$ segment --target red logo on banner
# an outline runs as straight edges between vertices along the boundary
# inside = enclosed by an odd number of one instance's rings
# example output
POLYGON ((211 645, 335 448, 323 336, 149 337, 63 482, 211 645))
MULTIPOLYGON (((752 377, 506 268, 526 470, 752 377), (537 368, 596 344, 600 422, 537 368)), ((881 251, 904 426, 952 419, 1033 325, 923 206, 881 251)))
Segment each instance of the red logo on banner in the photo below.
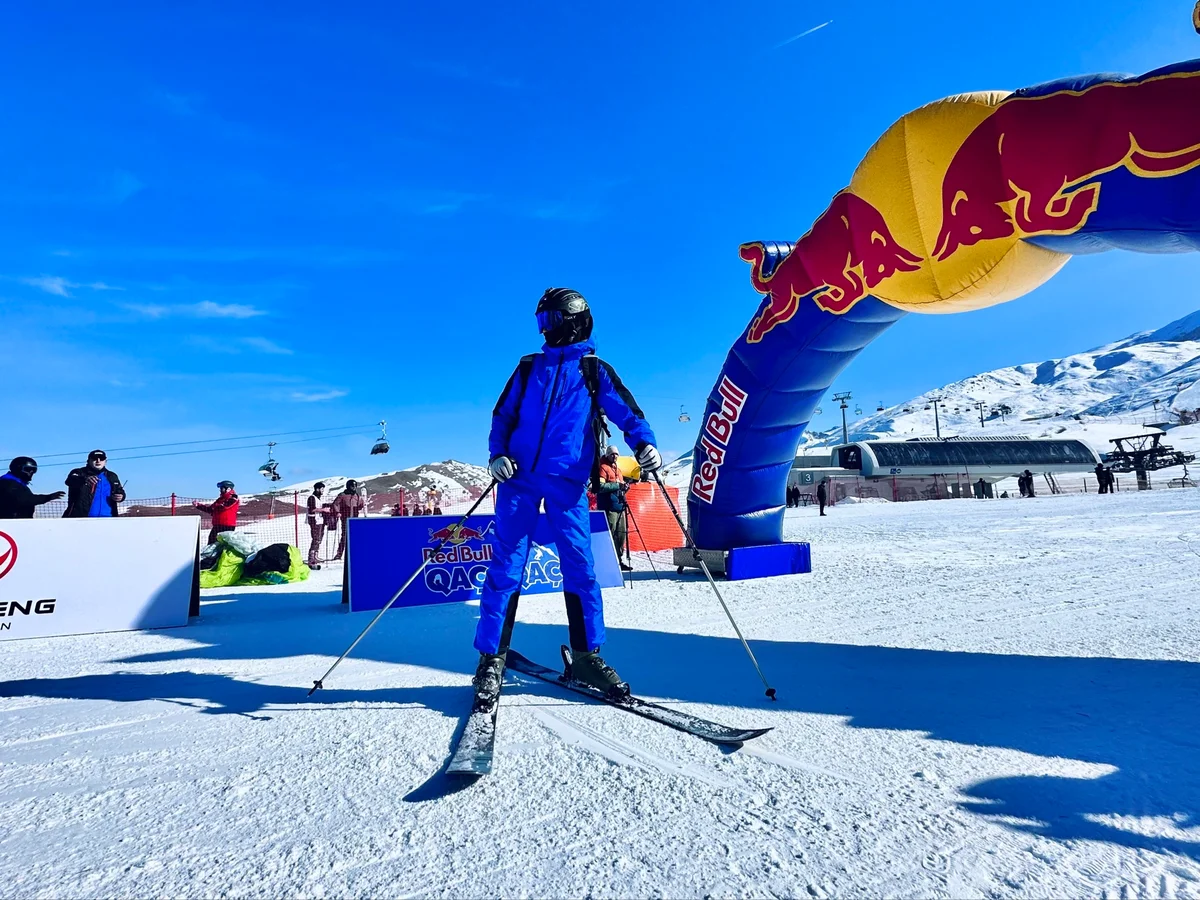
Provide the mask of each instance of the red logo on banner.
POLYGON ((15 564, 18 554, 17 545, 14 539, 6 533, 0 531, 0 579, 9 573, 15 564))

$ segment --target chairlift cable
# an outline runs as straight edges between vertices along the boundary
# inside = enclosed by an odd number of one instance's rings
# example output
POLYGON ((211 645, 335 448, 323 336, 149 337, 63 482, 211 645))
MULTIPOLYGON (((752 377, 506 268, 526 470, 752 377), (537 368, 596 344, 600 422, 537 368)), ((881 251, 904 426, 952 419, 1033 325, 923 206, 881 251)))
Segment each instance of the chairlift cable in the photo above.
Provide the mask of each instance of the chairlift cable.
MULTIPOLYGON (((178 456, 248 449, 261 449, 262 444, 252 444, 227 447, 216 447, 166 453, 150 454, 116 458, 116 461, 121 462, 132 460, 178 456)), ((299 438, 291 441, 277 442, 277 445, 282 445, 339 438, 350 436, 362 436, 363 432, 352 432, 344 434, 323 435, 306 438, 299 438)), ((74 465, 74 461, 69 462, 51 463, 40 468, 48 468, 74 465)))
MULTIPOLYGON (((215 443, 253 439, 267 437, 285 436, 374 427, 377 423, 351 425, 324 428, 229 437, 223 438, 188 441, 179 441, 150 445, 142 445, 126 447, 111 448, 106 452, 117 452, 146 449, 156 449, 164 447, 189 446, 198 444, 215 443)), ((49 454, 38 454, 33 458, 42 459, 56 458, 65 456, 80 457, 85 456, 89 451, 49 454)), ((218 449, 236 449, 234 448, 214 448, 218 449)), ((127 457, 131 458, 149 458, 147 457, 127 457)))

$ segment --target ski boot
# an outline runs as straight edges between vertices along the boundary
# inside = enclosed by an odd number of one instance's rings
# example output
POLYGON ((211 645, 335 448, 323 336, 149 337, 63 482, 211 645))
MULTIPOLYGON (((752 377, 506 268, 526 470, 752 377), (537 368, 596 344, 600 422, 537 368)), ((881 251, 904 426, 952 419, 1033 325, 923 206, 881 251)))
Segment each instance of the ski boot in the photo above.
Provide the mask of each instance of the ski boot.
POLYGON ((472 683, 475 689, 475 695, 472 710, 478 712, 490 712, 495 706, 498 701, 503 681, 503 675, 505 664, 505 658, 503 654, 497 655, 481 654, 479 663, 472 683))
POLYGON ((630 689, 628 684, 622 681, 614 669, 610 666, 594 651, 569 651, 564 646, 562 650, 565 666, 565 678, 593 688, 606 694, 610 699, 623 700, 630 696, 630 689))

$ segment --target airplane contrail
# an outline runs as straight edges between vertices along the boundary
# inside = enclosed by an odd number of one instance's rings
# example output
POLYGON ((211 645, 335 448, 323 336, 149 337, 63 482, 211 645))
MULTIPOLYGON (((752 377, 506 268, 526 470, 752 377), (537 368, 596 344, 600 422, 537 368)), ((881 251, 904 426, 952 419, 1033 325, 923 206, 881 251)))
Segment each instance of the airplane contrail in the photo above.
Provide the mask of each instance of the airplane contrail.
POLYGON ((832 23, 833 19, 822 23, 794 36, 787 39, 773 47, 772 50, 780 49, 784 46, 811 34, 832 23))

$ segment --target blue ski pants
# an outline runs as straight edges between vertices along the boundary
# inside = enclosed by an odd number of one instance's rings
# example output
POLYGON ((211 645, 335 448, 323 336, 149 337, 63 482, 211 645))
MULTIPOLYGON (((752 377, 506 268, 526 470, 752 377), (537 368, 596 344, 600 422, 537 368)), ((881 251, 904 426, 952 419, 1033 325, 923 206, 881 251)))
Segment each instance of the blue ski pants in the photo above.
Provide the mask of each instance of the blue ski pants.
POLYGON ((601 592, 594 574, 586 485, 569 478, 550 475, 529 475, 519 473, 497 487, 494 553, 488 569, 481 597, 480 614, 474 644, 479 653, 494 654, 506 649, 540 508, 543 501, 552 539, 557 547, 567 609, 571 647, 577 651, 597 650, 605 641, 601 592))

